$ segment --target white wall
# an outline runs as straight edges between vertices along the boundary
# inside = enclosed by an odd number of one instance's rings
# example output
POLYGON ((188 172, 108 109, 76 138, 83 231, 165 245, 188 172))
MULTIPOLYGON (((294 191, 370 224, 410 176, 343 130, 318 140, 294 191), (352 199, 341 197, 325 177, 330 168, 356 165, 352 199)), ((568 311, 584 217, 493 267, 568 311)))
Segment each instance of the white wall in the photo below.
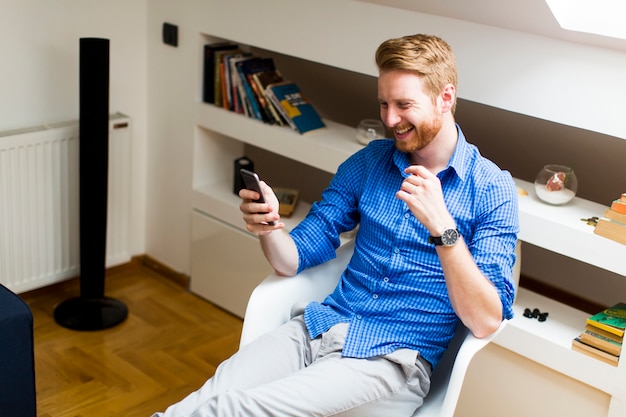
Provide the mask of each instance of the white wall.
MULTIPOLYGON (((111 82, 110 109, 128 114, 133 118, 132 249, 135 254, 147 253, 182 273, 190 272, 190 229, 194 104, 199 98, 199 32, 213 33, 248 44, 270 45, 272 49, 370 75, 374 74, 372 55, 377 43, 387 37, 422 31, 437 33, 452 43, 459 58, 463 96, 469 100, 610 135, 617 140, 626 138, 624 124, 617 121, 626 91, 626 81, 618 75, 626 68, 626 54, 416 13, 345 0, 274 0, 270 1, 242 0, 235 3, 227 0, 56 0, 0 0, 0 130, 78 118, 78 38, 88 36, 111 38, 111 82), (166 21, 179 25, 179 48, 174 48, 161 43, 161 24, 166 21), (283 25, 289 19, 291 30, 283 25)), ((482 126, 492 126, 492 120, 486 119, 482 126)), ((593 136, 594 146, 603 147, 593 136)))
POLYGON ((133 120, 132 173, 132 210, 130 247, 134 255, 144 253, 145 217, 145 158, 147 123, 147 84, 146 80, 147 66, 146 38, 147 34, 147 0, 61 0, 57 1, 35 0, 1 0, 0 8, 0 130, 27 127, 44 123, 78 119, 78 73, 79 37, 101 37, 110 39, 110 112, 121 112, 130 116, 133 120))
POLYGON ((147 184, 148 196, 147 209, 146 250, 148 254, 176 270, 186 274, 190 274, 191 224, 192 151, 194 135, 194 105, 198 100, 198 33, 189 22, 193 21, 197 8, 193 6, 197 1, 184 1, 150 0, 148 14, 148 49, 149 53, 148 90, 149 131, 150 143, 148 149, 147 184), (161 28, 164 21, 179 26, 179 45, 176 49, 161 42, 161 28))

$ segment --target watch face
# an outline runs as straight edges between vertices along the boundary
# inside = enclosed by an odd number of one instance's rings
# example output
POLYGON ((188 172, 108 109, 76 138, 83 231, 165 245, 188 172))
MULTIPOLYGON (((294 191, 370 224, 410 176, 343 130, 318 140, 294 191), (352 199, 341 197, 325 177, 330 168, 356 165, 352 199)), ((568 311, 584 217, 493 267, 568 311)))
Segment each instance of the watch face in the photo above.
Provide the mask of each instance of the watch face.
POLYGON ((448 246, 454 245, 457 241, 459 237, 459 232, 455 229, 446 229, 443 233, 442 232, 441 241, 443 245, 448 246))

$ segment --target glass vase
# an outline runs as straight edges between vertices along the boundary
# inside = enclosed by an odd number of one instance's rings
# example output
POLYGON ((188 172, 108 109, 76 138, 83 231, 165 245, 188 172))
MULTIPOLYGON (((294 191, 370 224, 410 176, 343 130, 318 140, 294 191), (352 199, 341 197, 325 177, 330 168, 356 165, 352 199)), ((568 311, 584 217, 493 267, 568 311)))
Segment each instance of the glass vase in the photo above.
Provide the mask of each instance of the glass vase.
POLYGON ((541 201, 554 205, 560 205, 565 204, 572 200, 576 195, 578 184, 576 175, 572 167, 554 164, 549 164, 544 166, 542 170, 537 175, 535 181, 535 190, 538 197, 541 201))

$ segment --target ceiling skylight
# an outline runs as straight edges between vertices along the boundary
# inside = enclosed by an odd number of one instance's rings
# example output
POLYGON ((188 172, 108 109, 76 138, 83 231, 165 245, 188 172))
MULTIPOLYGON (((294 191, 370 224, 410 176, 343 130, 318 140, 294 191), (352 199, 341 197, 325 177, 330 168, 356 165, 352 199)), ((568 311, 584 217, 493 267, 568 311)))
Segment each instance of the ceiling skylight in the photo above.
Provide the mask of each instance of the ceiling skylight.
POLYGON ((626 4, 626 0, 545 0, 561 27, 568 30, 589 33, 615 38, 626 39, 626 4))

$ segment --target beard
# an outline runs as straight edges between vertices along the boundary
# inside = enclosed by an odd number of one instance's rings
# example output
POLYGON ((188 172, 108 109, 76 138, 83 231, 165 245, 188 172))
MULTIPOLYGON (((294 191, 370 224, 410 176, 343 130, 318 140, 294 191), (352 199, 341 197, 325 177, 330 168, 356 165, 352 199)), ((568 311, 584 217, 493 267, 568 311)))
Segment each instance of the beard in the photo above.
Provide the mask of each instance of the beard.
POLYGON ((410 153, 421 150, 431 143, 442 128, 443 120, 442 116, 434 113, 432 120, 428 121, 423 121, 418 125, 414 127, 411 133, 411 136, 405 140, 394 139, 395 146, 399 150, 406 153, 410 153))

